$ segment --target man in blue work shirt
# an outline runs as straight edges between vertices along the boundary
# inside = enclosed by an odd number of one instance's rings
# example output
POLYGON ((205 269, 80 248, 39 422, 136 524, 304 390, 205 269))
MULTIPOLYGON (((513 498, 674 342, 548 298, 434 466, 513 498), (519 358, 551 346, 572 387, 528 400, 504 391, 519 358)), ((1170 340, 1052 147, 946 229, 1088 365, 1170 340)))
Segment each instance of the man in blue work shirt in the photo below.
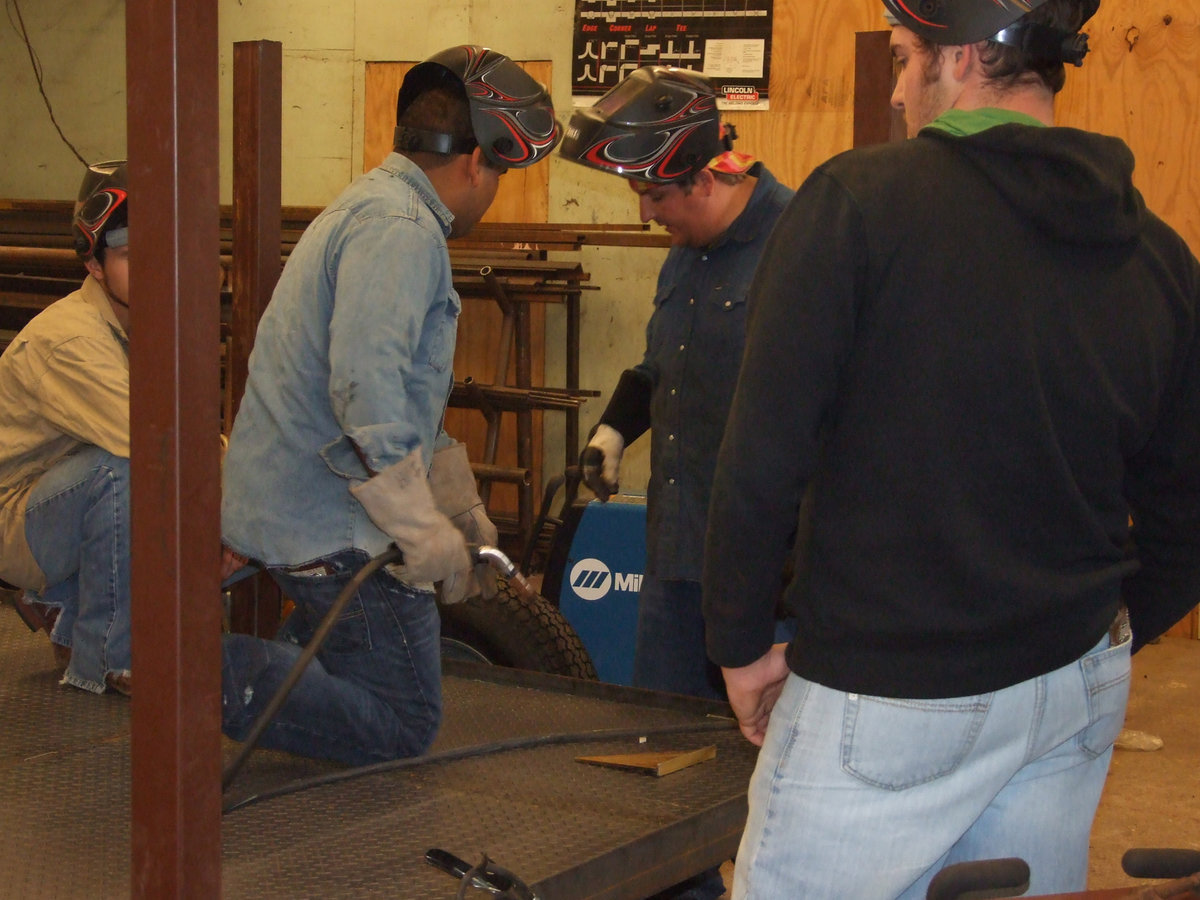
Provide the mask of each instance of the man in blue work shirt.
POLYGON ((318 654, 262 736, 262 746, 360 765, 425 752, 441 719, 439 618, 432 583, 440 582, 445 603, 492 590, 486 568, 473 567, 466 543, 494 543, 496 534, 478 498, 464 448, 442 432, 461 304, 452 282, 446 239, 467 233, 489 208, 505 169, 531 165, 550 153, 561 135, 546 90, 501 53, 479 47, 461 46, 443 51, 410 70, 398 94, 394 153, 346 189, 311 225, 293 251, 258 329, 244 398, 233 428, 224 473, 223 536, 232 551, 264 563, 296 607, 277 640, 227 634, 223 644, 223 728, 235 740, 245 737, 342 589, 366 562, 394 543, 405 553, 401 571, 378 570, 360 586, 318 654))
MULTIPOLYGON (((647 565, 640 591, 633 683, 637 686, 710 698, 724 697, 720 671, 707 660, 700 593, 703 549, 712 474, 741 361, 750 282, 771 229, 793 194, 750 156, 732 151, 732 130, 723 139, 713 84, 701 74, 683 69, 649 65, 634 72, 591 107, 572 116, 560 153, 573 161, 626 178, 638 198, 641 220, 666 227, 673 245, 660 272, 642 362, 624 372, 580 459, 585 481, 603 502, 618 490, 619 467, 624 448, 651 428, 651 470, 647 507, 647 565)), ((669 893, 669 897, 704 898, 721 896, 725 888, 714 870, 669 893)))

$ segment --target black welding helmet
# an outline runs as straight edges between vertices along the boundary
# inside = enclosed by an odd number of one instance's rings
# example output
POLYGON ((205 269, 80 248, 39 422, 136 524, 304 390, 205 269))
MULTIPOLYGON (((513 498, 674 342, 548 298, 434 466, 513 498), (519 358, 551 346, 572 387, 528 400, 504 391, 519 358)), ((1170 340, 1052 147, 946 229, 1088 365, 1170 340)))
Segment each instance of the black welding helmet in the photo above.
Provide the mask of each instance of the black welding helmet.
POLYGON ((72 231, 75 252, 84 260, 92 258, 97 250, 107 247, 119 247, 128 245, 127 165, 123 159, 92 164, 86 171, 74 208, 72 231))
POLYGON ((607 92, 592 107, 576 110, 570 119, 560 152, 564 157, 587 166, 635 180, 653 183, 670 183, 682 180, 705 168, 723 150, 715 90, 709 78, 691 70, 661 66, 648 66, 637 69, 607 92))
POLYGON ((882 0, 889 17, 927 41, 944 46, 968 44, 990 40, 1019 48, 1032 58, 1082 65, 1083 56, 1088 52, 1087 35, 1077 33, 1080 27, 1094 15, 1100 0, 1076 0, 1081 17, 1067 31, 1041 24, 1019 21, 1047 0, 882 0))
POLYGON ((397 97, 397 122, 415 98, 428 89, 448 81, 461 85, 466 94, 474 140, 457 139, 453 136, 398 125, 395 132, 395 147, 399 150, 432 152, 441 154, 469 153, 478 145, 492 163, 502 168, 524 168, 549 155, 562 136, 551 99, 545 88, 505 55, 487 48, 471 45, 461 45, 439 52, 413 67, 405 77, 397 97))

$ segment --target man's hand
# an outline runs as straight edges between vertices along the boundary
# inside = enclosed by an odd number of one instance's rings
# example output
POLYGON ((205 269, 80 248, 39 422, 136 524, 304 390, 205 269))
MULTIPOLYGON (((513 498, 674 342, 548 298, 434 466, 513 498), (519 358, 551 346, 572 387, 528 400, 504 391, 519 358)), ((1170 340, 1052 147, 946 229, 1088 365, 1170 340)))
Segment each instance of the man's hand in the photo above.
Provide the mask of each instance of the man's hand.
POLYGON ((787 644, 781 643, 772 646, 766 654, 747 666, 736 668, 722 668, 729 701, 737 719, 741 732, 755 746, 762 746, 771 712, 782 691, 785 682, 790 673, 785 657, 787 644))
POLYGON ((619 468, 625 443, 623 438, 617 430, 606 424, 598 424, 580 456, 580 466, 583 480, 602 502, 606 502, 612 495, 619 492, 619 468))

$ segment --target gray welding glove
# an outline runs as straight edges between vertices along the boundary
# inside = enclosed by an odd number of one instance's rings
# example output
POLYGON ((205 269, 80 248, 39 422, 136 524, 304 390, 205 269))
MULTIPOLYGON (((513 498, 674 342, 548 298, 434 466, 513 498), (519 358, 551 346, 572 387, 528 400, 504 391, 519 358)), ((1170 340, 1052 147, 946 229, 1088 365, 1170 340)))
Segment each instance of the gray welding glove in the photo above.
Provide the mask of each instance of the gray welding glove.
MULTIPOLYGON (((435 451, 429 474, 429 484, 437 508, 448 517, 469 544, 496 546, 498 541, 498 530, 488 517, 484 503, 479 496, 465 445, 457 442, 435 451)), ((481 595, 488 600, 497 594, 497 572, 487 563, 475 564, 473 575, 475 584, 470 586, 468 596, 481 595)))
POLYGON ((406 579, 412 582, 442 582, 443 600, 448 603, 460 602, 468 596, 472 572, 472 561, 462 534, 436 506, 430 488, 419 447, 400 462, 388 467, 366 481, 351 487, 351 492, 362 505, 376 526, 390 537, 403 553, 406 579))
POLYGON ((595 494, 598 499, 605 502, 613 495, 619 492, 619 470, 625 444, 623 437, 616 429, 600 422, 593 430, 588 442, 580 456, 580 465, 583 481, 595 494))

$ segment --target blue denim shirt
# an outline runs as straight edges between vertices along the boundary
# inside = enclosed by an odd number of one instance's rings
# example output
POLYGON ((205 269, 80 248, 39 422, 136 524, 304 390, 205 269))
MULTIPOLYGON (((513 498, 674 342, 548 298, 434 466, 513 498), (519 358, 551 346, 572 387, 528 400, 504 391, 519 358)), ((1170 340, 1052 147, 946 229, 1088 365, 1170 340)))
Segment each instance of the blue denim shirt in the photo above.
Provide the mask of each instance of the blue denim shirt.
POLYGON ((274 566, 295 566, 353 547, 374 555, 386 548, 390 539, 374 525, 348 488, 369 476, 353 445, 358 446, 372 471, 381 471, 420 447, 428 466, 453 382, 452 363, 461 301, 453 288, 446 239, 452 217, 419 167, 394 152, 377 168, 357 179, 313 221, 293 250, 260 323, 249 363, 249 376, 225 459, 222 516, 223 537, 234 550, 274 566))
POLYGON ((716 458, 732 399, 742 358, 750 283, 769 234, 794 191, 779 183, 760 162, 750 170, 758 181, 745 209, 713 246, 705 248, 673 247, 660 271, 652 315, 647 327, 647 352, 637 368, 649 375, 653 386, 651 405, 651 467, 647 506, 647 572, 662 579, 700 580, 709 500, 716 458))

